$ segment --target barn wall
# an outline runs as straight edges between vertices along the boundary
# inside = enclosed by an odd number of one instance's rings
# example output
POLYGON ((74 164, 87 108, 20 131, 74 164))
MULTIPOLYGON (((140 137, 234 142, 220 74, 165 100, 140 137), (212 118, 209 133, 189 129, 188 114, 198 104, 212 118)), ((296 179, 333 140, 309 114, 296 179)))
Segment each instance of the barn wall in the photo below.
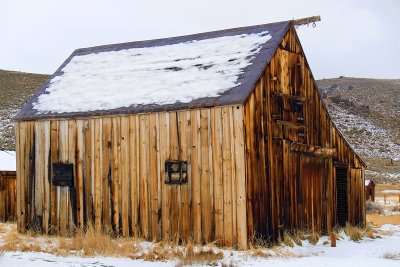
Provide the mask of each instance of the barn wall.
POLYGON ((16 175, 15 171, 0 171, 0 221, 15 221, 16 219, 16 175))
POLYGON ((329 116, 318 92, 295 31, 291 29, 287 34, 257 85, 245 104, 245 124, 248 180, 247 185, 248 235, 276 239, 287 229, 304 229, 316 231, 330 231, 336 222, 336 186, 334 162, 348 163, 348 221, 353 224, 361 224, 365 222, 364 183, 364 168, 362 163, 336 128, 329 116), (302 108, 296 109, 296 102, 302 103, 302 108))
POLYGON ((23 231, 29 226, 38 225, 46 233, 67 233, 72 231, 74 226, 82 228, 90 221, 99 229, 104 227, 124 236, 141 236, 149 240, 172 239, 178 237, 188 240, 192 239, 196 242, 205 242, 217 240, 224 245, 237 245, 243 248, 247 247, 247 236, 245 194, 245 163, 243 117, 243 105, 208 109, 96 118, 26 122, 16 122, 18 170, 18 204, 21 211, 18 217, 18 230, 23 231), (189 161, 189 178, 187 184, 179 185, 164 184, 165 160, 169 159, 178 160, 178 150, 182 160, 189 161), (74 163, 74 189, 51 185, 52 163, 74 163))

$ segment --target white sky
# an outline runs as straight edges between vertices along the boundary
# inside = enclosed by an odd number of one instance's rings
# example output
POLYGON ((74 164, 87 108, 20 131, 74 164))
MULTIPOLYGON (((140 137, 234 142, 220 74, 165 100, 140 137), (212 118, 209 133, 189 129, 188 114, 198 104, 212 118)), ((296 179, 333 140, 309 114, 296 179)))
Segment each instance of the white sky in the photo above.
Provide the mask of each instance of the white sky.
POLYGON ((322 21, 315 28, 304 26, 298 30, 303 47, 316 79, 343 76, 382 78, 400 78, 400 0, 394 0, 257 0, 203 0, 199 1, 179 0, 142 0, 0 0, 0 69, 4 69, 40 73, 53 73, 75 49, 91 46, 182 35, 242 26, 248 26, 317 15, 321 15, 322 21))

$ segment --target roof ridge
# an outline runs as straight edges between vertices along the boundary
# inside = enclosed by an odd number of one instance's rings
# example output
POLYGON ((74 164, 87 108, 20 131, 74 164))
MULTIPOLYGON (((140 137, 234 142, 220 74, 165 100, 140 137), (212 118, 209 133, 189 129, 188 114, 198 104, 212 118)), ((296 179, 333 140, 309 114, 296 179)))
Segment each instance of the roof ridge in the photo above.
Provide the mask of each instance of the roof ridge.
MULTIPOLYGON (((75 53, 80 54, 89 51, 93 54, 93 50, 102 50, 106 48, 115 47, 118 49, 112 51, 124 50, 126 46, 134 46, 143 44, 154 43, 158 43, 162 42, 162 43, 174 40, 185 39, 193 39, 191 40, 201 39, 207 35, 214 35, 218 33, 230 33, 223 36, 228 36, 231 32, 234 36, 236 31, 244 31, 253 29, 253 30, 269 26, 281 24, 286 24, 291 23, 291 19, 286 21, 284 21, 262 24, 254 25, 238 27, 230 28, 219 30, 208 31, 197 33, 166 37, 151 39, 131 41, 118 43, 109 44, 86 47, 76 49, 73 53, 74 55, 75 53), (116 47, 121 47, 120 49, 116 47)), ((180 43, 179 41, 175 43, 180 43)))

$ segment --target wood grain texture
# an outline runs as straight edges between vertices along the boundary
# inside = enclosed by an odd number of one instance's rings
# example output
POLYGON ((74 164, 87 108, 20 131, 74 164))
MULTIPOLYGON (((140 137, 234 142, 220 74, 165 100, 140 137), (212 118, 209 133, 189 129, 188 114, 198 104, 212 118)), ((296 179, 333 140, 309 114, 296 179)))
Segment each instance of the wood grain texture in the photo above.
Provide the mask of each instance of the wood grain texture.
POLYGON ((348 189, 348 220, 352 225, 365 224, 365 204, 360 198, 363 193, 362 186, 365 167, 332 122, 322 101, 294 29, 288 32, 257 85, 244 106, 244 124, 247 166, 247 226, 248 237, 257 236, 277 240, 283 233, 284 229, 299 229, 322 233, 331 231, 336 224, 336 183, 333 165, 336 161, 350 165, 348 189), (264 161, 267 166, 261 166, 264 161))

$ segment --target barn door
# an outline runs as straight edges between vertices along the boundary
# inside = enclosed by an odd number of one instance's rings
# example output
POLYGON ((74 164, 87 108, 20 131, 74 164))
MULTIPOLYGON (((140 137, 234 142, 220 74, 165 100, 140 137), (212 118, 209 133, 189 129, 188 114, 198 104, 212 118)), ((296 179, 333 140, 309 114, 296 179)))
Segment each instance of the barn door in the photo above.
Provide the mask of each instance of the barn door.
POLYGON ((298 191, 297 203, 298 207, 298 216, 299 228, 318 232, 324 227, 325 223, 325 208, 326 174, 324 166, 324 159, 315 157, 311 157, 300 155, 300 172, 299 181, 296 187, 298 191))
POLYGON ((345 226, 348 216, 348 209, 347 188, 347 165, 337 165, 335 166, 336 172, 336 197, 337 203, 336 207, 337 209, 336 214, 337 224, 342 227, 345 226))

